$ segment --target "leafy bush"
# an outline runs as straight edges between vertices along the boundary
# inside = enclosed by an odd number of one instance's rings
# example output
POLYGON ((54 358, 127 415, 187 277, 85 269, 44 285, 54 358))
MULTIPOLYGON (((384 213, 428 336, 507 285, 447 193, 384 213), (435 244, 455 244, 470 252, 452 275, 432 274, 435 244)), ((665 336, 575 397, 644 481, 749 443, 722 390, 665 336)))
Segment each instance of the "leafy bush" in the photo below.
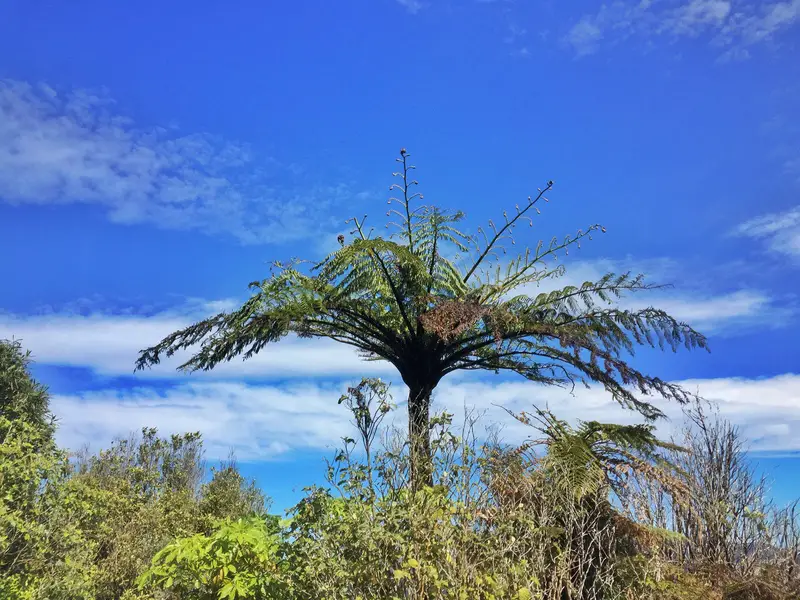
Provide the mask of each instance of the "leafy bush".
POLYGON ((215 524, 212 532, 207 535, 199 534, 173 541, 155 555, 151 568, 140 577, 139 584, 142 588, 156 588, 166 591, 168 598, 195 598, 199 600, 220 600, 241 598, 278 599, 286 598, 285 578, 281 572, 277 558, 281 543, 276 520, 259 517, 252 517, 235 521, 223 520, 215 524))

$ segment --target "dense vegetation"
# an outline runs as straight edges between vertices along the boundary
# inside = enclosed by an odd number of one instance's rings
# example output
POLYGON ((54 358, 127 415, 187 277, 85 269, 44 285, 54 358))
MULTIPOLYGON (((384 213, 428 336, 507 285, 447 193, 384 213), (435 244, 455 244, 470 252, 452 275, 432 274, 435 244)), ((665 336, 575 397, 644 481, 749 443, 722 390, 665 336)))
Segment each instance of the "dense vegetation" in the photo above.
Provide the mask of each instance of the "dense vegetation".
POLYGON ((476 437, 474 418, 455 431, 449 415, 431 416, 432 486, 411 487, 408 437, 383 425, 384 418, 393 408, 387 385, 368 379, 350 389, 339 401, 352 412, 358 439, 347 439, 328 467, 329 485, 308 489, 304 498, 283 517, 269 514, 263 493, 239 474, 233 462, 205 472, 201 437, 196 432, 164 439, 151 429, 95 455, 80 453, 70 457, 56 445, 47 389, 31 379, 27 356, 17 342, 1 342, 0 347, 0 598, 33 600, 258 599, 547 599, 551 600, 648 599, 787 599, 800 597, 800 524, 793 506, 781 509, 770 504, 765 485, 746 462, 739 433, 698 400, 688 407, 685 436, 674 444, 657 441, 650 426, 623 426, 589 422, 571 426, 543 410, 515 416, 531 428, 531 441, 518 448, 476 437))

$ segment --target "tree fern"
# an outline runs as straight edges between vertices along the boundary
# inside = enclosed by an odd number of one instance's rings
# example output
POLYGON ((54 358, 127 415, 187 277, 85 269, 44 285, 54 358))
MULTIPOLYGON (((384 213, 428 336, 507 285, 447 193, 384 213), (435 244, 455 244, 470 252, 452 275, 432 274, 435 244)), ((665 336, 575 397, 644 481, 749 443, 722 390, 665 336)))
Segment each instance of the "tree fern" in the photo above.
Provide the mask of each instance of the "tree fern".
POLYGON ((625 295, 654 288, 639 275, 609 274, 599 280, 530 297, 528 287, 563 274, 563 268, 552 263, 603 228, 596 224, 560 240, 542 241, 502 264, 517 227, 534 222, 530 216, 539 212, 553 186, 552 181, 516 210, 470 236, 457 228, 464 215, 421 204, 406 150, 401 151, 397 181, 390 189, 399 193, 389 200, 389 235, 383 238, 367 227, 366 217, 351 219, 350 239, 339 236, 340 248, 308 268, 301 262, 276 263, 269 278, 250 284, 253 294, 239 309, 211 317, 172 334, 140 354, 136 369, 145 368, 178 351, 192 347, 194 353, 181 367, 189 371, 210 369, 239 355, 246 359, 290 333, 305 337, 329 338, 357 348, 365 358, 387 360, 395 366, 410 390, 408 404, 415 482, 429 482, 429 407, 432 393, 443 376, 458 370, 482 369, 514 372, 532 381, 554 385, 599 382, 620 403, 654 419, 662 413, 640 396, 655 395, 684 402, 690 395, 680 387, 636 370, 626 360, 640 344, 669 349, 706 347, 705 337, 658 309, 624 310, 613 304, 625 295))

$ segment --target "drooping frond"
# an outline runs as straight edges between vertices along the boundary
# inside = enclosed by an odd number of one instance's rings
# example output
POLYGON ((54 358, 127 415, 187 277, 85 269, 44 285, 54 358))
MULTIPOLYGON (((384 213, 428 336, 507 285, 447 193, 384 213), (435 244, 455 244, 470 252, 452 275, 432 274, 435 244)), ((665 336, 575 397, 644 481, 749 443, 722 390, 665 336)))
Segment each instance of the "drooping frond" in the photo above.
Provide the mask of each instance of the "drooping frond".
POLYGON ((208 370, 220 363, 242 354, 246 357, 254 355, 268 343, 279 340, 289 332, 290 326, 288 314, 292 312, 282 308, 275 311, 261 310, 262 298, 260 294, 251 297, 240 309, 229 313, 221 313, 170 334, 158 344, 141 352, 136 364, 136 370, 159 363, 163 357, 171 357, 177 352, 191 348, 199 344, 201 348, 178 368, 185 370, 208 370))
POLYGON ((689 400, 691 395, 678 386, 645 374, 631 366, 627 360, 639 345, 675 350, 681 345, 689 349, 707 347, 705 338, 687 325, 656 309, 627 310, 607 305, 624 297, 626 293, 653 289, 641 276, 608 274, 596 282, 587 282, 579 287, 572 286, 533 297, 520 295, 494 305, 484 305, 481 317, 461 336, 445 347, 445 370, 474 369, 505 370, 515 372, 533 381, 562 385, 594 382, 603 385, 622 406, 637 410, 649 418, 661 417, 661 412, 638 396, 657 395, 682 402, 689 400))
POLYGON ((517 420, 538 430, 544 437, 526 443, 522 449, 544 445, 547 451, 543 466, 553 474, 553 482, 565 487, 579 497, 595 493, 606 487, 619 496, 624 495, 628 481, 633 477, 645 477, 659 482, 674 490, 681 487, 681 479, 676 476, 678 468, 666 460, 664 450, 682 450, 673 444, 658 439, 651 424, 623 425, 581 420, 576 427, 555 417, 552 412, 534 407, 534 413, 511 413, 517 420))

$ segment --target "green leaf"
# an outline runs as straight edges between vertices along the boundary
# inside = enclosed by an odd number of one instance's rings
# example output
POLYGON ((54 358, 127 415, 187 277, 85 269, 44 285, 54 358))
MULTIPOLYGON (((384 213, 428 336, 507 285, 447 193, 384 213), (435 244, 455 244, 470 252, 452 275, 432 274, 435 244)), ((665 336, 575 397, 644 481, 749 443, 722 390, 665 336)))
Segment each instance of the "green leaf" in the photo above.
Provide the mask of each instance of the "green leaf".
POLYGON ((231 596, 234 592, 234 586, 233 582, 229 582, 229 583, 222 587, 219 592, 218 595, 219 600, 222 600, 231 596))
POLYGON ((400 581, 398 580, 408 579, 411 577, 410 573, 408 571, 401 569, 396 569, 393 571, 393 575, 395 579, 396 580, 400 581))

